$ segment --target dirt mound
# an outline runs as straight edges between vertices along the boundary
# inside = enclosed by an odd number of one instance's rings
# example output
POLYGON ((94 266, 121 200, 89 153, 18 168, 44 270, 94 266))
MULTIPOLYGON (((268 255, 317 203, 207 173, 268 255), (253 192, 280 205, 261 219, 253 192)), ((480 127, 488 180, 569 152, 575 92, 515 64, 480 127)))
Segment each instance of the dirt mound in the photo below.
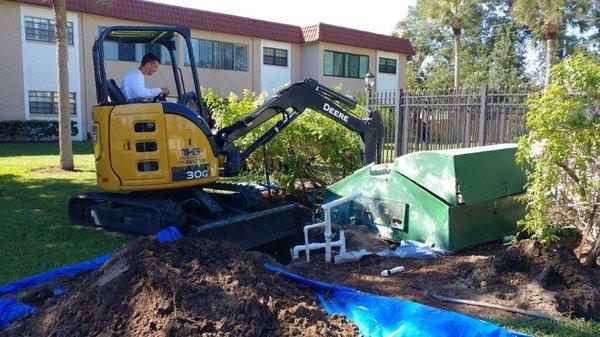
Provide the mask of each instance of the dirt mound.
POLYGON ((199 239, 184 239, 162 244, 150 238, 141 238, 119 252, 104 266, 88 275, 85 279, 64 295, 47 301, 39 312, 5 330, 0 336, 188 336, 196 335, 209 336, 359 336, 356 326, 341 316, 329 316, 318 306, 309 290, 301 288, 265 270, 261 263, 269 258, 259 253, 245 252, 235 245, 199 239))
POLYGON ((570 314, 577 317, 600 320, 600 287, 592 278, 593 270, 582 265, 570 249, 564 246, 545 246, 531 240, 524 240, 501 252, 490 260, 486 265, 478 265, 470 271, 468 270, 463 271, 471 282, 479 284, 483 282, 496 287, 505 288, 509 294, 510 289, 514 289, 524 306, 530 306, 536 302, 544 302, 549 306, 554 306, 558 312, 570 314))

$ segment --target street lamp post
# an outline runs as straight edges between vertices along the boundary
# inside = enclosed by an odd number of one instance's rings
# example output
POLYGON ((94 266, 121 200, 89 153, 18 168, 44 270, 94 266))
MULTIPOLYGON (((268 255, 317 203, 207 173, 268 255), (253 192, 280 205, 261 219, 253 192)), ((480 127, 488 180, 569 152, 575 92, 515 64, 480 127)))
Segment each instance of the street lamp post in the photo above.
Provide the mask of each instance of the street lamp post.
POLYGON ((370 109, 370 101, 374 84, 374 76, 372 73, 368 72, 365 75, 365 84, 367 93, 367 97, 366 104, 367 108, 370 109))

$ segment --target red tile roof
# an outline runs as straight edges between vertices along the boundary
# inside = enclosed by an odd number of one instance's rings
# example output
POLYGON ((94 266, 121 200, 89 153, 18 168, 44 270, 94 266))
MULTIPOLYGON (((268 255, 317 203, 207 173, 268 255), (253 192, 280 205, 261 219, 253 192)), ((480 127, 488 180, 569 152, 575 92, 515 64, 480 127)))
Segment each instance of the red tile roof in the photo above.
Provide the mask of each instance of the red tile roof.
MULTIPOLYGON (((140 0, 111 0, 109 5, 99 5, 96 1, 82 0, 67 0, 67 10, 120 19, 145 22, 164 25, 175 25, 202 30, 219 32, 300 44, 316 41, 323 41, 354 46, 408 54, 413 55, 414 51, 409 41, 404 39, 341 27, 324 24, 302 28, 297 26, 213 12, 163 4, 140 0)), ((51 7, 51 1, 42 0, 13 0, 18 2, 51 7)))
POLYGON ((348 45, 385 51, 402 53, 410 55, 416 54, 409 40, 390 36, 343 27, 320 23, 318 25, 310 26, 302 28, 305 43, 316 41, 322 41, 345 45, 348 45))

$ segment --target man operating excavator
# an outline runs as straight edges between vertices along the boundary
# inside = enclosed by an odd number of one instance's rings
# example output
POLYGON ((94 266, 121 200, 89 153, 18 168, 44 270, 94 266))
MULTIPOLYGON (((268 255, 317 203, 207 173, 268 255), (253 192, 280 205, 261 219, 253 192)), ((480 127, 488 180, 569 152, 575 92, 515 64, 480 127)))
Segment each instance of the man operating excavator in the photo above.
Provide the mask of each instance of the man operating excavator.
POLYGON ((143 56, 141 61, 141 65, 136 69, 130 71, 123 77, 121 86, 123 94, 124 94, 128 102, 134 102, 136 101, 141 102, 150 100, 158 95, 163 94, 167 96, 170 94, 170 90, 166 87, 158 88, 145 88, 144 76, 151 76, 158 70, 160 63, 160 58, 154 54, 148 53, 143 56))

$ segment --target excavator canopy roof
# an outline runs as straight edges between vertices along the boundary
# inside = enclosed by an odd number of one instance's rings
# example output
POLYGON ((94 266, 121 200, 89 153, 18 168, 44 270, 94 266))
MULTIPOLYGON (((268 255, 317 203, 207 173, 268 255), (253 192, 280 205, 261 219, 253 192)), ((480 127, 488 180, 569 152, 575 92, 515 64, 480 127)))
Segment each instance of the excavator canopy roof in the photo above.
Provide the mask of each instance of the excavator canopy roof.
POLYGON ((121 43, 156 43, 166 45, 173 39, 174 35, 174 31, 161 31, 123 30, 112 30, 105 35, 105 41, 111 41, 121 43))
POLYGON ((127 26, 111 26, 102 31, 96 43, 101 43, 104 41, 108 41, 120 43, 143 43, 141 44, 154 43, 161 44, 168 48, 174 48, 174 38, 175 34, 179 34, 185 38, 183 39, 189 39, 189 32, 186 28, 180 27, 170 27, 166 26, 162 27, 127 26))

